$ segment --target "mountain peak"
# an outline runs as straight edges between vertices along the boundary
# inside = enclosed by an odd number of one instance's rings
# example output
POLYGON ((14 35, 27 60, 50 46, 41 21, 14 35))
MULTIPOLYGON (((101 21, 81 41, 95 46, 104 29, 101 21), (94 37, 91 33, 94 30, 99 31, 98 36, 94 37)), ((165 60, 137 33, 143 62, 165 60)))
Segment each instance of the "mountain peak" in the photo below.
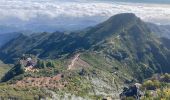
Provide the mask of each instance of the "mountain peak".
POLYGON ((129 24, 130 23, 134 23, 135 21, 135 23, 139 21, 140 21, 140 17, 139 19, 135 14, 131 13, 120 13, 122 14, 118 14, 113 16, 108 19, 105 23, 109 23, 108 22, 113 24, 115 26, 122 26, 127 27, 125 25, 129 24))
POLYGON ((134 19, 139 18, 133 13, 119 13, 121 14, 117 14, 109 18, 109 20, 114 20, 112 19, 116 20, 114 19, 120 19, 124 20, 127 19, 131 19, 136 18, 134 19))
POLYGON ((135 14, 131 13, 120 13, 122 14, 118 14, 111 17, 107 20, 104 22, 94 27, 87 32, 86 33, 85 35, 90 38, 91 38, 91 39, 93 42, 103 40, 105 38, 109 37, 114 34, 116 33, 120 33, 124 30, 128 30, 132 27, 139 25, 143 25, 143 23, 135 14))

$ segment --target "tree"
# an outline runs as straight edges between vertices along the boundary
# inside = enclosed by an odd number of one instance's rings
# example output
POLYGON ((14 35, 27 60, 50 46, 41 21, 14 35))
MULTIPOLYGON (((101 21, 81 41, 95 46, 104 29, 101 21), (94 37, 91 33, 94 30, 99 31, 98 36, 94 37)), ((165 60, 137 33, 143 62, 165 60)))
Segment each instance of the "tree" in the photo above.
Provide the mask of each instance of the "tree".
POLYGON ((45 68, 46 66, 45 62, 43 61, 41 61, 41 68, 45 68))
POLYGON ((48 61, 46 64, 47 67, 55 67, 54 63, 52 61, 48 61))

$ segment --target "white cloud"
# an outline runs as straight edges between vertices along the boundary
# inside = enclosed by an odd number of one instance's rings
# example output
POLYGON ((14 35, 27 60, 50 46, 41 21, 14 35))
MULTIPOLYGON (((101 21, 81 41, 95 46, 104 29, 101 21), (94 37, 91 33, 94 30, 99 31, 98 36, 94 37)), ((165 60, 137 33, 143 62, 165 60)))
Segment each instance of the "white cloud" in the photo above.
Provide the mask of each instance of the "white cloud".
POLYGON ((80 28, 92 25, 94 25, 101 22, 105 20, 109 17, 113 15, 118 13, 129 12, 135 13, 135 14, 143 19, 143 20, 162 24, 170 24, 170 7, 169 5, 147 4, 135 4, 131 3, 105 2, 93 2, 84 0, 83 2, 79 0, 47 0, 0 0, 0 25, 11 26, 13 25, 26 30, 46 30, 60 30, 80 28))

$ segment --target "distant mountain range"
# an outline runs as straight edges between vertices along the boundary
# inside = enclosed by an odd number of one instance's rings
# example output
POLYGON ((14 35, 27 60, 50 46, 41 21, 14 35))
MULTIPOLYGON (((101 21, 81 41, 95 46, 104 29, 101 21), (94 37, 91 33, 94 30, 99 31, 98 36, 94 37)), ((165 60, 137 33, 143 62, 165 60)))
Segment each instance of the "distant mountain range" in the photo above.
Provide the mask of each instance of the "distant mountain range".
POLYGON ((4 45, 11 40, 19 36, 19 34, 22 34, 20 33, 6 33, 4 34, 0 34, 0 47, 4 45))
POLYGON ((158 25, 150 23, 148 23, 149 28, 154 32, 152 33, 156 33, 154 34, 160 38, 163 37, 170 39, 170 25, 158 25))

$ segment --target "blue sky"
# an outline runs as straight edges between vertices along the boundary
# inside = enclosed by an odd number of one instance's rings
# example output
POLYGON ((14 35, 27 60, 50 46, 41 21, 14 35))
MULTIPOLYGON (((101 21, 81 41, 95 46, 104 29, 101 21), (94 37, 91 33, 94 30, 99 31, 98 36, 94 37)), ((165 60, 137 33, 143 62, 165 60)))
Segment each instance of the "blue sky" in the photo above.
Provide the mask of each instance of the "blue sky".
MULTIPOLYGON (((144 2, 142 3, 120 2, 106 2, 106 0, 98 0, 98 2, 93 1, 92 3, 92 0, 25 0, 0 0, 0 14, 1 12, 0 21, 0 33, 4 32, 9 29, 8 28, 12 31, 25 30, 38 31, 54 31, 58 30, 61 31, 72 30, 81 29, 86 27, 95 25, 118 13, 123 13, 127 12, 134 13, 145 21, 147 21, 159 24, 170 24, 170 6, 166 4, 160 4, 158 3, 152 4, 144 2)), ((133 0, 128 0, 131 1, 135 1, 133 0)), ((149 0, 144 0, 147 1, 149 0)))

